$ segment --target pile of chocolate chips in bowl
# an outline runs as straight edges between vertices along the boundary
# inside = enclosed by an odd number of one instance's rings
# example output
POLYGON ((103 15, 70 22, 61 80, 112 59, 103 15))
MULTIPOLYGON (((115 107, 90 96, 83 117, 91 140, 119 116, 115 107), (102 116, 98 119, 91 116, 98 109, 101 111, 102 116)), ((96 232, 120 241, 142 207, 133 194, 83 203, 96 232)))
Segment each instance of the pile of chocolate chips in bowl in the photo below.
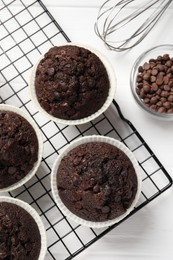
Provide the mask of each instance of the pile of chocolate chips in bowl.
POLYGON ((149 108, 155 111, 160 113, 173 114, 173 58, 170 58, 169 54, 159 55, 156 59, 151 59, 147 62, 146 62, 141 66, 139 66, 138 71, 136 82, 137 82, 136 87, 136 92, 139 97, 144 104, 149 108))

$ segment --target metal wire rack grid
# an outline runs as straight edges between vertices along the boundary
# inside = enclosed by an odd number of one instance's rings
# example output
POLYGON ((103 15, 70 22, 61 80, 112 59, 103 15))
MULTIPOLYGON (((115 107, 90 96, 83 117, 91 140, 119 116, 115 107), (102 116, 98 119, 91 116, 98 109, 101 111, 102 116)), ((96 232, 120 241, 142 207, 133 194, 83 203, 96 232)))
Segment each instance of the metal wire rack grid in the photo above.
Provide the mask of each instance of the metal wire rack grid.
POLYGON ((76 224, 64 216, 54 202, 52 197, 50 183, 50 177, 51 169, 55 159, 60 151, 69 143, 79 137, 92 134, 96 134, 108 136, 118 139, 126 145, 135 155, 141 168, 143 183, 142 192, 137 206, 127 218, 136 212, 161 194, 172 185, 172 180, 166 170, 135 128, 130 121, 124 118, 118 105, 114 100, 107 112, 92 122, 77 127, 60 125, 48 120, 37 111, 32 102, 28 93, 28 82, 30 70, 41 54, 45 52, 52 46, 61 43, 65 43, 70 41, 68 37, 46 8, 42 1, 26 0, 1 0, 0 5, 0 103, 4 103, 14 105, 27 112, 35 121, 41 130, 44 138, 44 155, 39 169, 36 175, 24 186, 6 195, 22 199, 34 207, 40 215, 44 223, 47 232, 48 246, 46 260, 59 259, 71 259, 96 241, 118 225, 124 220, 108 228, 102 229, 91 229, 76 224))

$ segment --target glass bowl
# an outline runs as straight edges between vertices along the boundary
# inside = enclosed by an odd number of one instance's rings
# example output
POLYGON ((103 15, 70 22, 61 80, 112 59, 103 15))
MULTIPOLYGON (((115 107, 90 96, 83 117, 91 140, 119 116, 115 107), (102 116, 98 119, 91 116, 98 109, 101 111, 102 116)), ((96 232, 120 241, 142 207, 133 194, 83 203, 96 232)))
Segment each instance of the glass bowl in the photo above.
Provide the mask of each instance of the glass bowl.
POLYGON ((139 106, 145 111, 149 114, 157 118, 169 121, 173 120, 173 59, 173 45, 167 44, 169 45, 160 45, 150 49, 141 54, 135 62, 132 68, 130 76, 130 84, 132 93, 134 98, 139 106), (169 63, 170 67, 163 63, 167 62, 165 54, 168 54, 171 59, 169 63), (164 67, 159 65, 159 61, 161 65, 164 65, 164 67), (154 99, 150 99, 154 96, 154 99), (160 58, 162 55, 162 59, 160 58))

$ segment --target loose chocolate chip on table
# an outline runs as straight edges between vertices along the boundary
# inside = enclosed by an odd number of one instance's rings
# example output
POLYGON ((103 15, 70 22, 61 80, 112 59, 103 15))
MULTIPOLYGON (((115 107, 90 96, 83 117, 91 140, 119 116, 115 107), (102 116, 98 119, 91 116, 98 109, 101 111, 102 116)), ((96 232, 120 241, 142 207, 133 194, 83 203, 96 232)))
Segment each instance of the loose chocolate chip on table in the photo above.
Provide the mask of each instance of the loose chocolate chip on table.
POLYGON ((136 79, 136 92, 139 97, 144 104, 148 107, 160 113, 169 113, 169 114, 173 113, 173 58, 170 58, 169 54, 165 53, 167 54, 160 55, 155 59, 151 59, 138 68, 138 73, 136 79))

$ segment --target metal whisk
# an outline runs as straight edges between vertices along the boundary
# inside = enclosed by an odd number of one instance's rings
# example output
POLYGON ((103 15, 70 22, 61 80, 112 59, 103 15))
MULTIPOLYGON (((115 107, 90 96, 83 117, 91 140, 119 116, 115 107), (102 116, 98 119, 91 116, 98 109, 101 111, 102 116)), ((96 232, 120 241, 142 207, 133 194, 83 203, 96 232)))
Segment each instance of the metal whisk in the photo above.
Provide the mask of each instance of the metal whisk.
POLYGON ((117 51, 122 51, 130 49, 140 43, 144 39, 154 26, 171 3, 173 0, 122 0, 118 2, 115 0, 108 0, 103 3, 99 10, 97 18, 95 25, 95 31, 97 35, 101 38, 109 49, 117 51))

